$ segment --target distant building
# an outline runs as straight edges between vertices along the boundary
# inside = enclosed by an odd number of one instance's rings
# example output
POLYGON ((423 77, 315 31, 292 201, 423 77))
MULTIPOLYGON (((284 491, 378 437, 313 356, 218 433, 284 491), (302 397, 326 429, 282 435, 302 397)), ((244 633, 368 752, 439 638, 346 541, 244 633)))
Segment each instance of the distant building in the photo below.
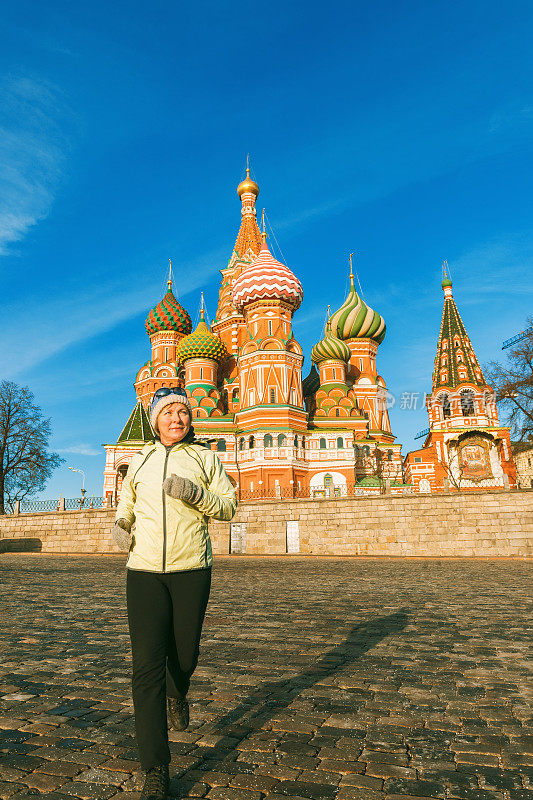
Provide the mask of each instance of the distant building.
POLYGON ((203 310, 199 324, 193 332, 190 316, 174 296, 170 279, 165 297, 148 314, 146 325, 153 353, 135 377, 137 404, 117 443, 107 445, 103 495, 116 497, 132 454, 153 437, 146 412, 154 391, 164 385, 185 387, 193 407, 193 422, 197 436, 212 443, 234 483, 239 485, 241 498, 259 496, 310 496, 381 491, 385 483, 394 491, 403 491, 401 447, 392 434, 387 410, 385 382, 376 369, 377 350, 385 335, 385 321, 358 296, 351 273, 349 293, 342 307, 329 318, 324 335, 311 351, 312 369, 302 381, 303 351, 293 332, 293 318, 303 300, 303 287, 293 271, 273 257, 257 223, 255 203, 260 189, 248 174, 237 189, 241 202, 241 224, 228 265, 223 269, 216 318, 210 325, 203 310))
POLYGON ((444 293, 444 306, 435 362, 432 391, 427 398, 429 429, 424 446, 407 454, 404 464, 406 481, 412 484, 414 490, 422 493, 456 489, 467 490, 516 487, 516 472, 511 449, 509 429, 500 424, 493 391, 486 382, 453 297, 451 280, 445 275, 442 285, 444 293))

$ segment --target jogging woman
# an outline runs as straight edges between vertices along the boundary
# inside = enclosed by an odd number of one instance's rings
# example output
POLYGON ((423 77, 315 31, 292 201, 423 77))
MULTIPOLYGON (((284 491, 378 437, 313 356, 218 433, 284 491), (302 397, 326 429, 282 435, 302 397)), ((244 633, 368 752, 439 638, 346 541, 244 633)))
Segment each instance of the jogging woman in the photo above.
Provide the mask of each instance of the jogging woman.
POLYGON ((191 677, 197 664, 201 631, 210 591, 212 552, 207 522, 209 517, 230 521, 237 507, 235 491, 217 455, 194 441, 189 400, 184 390, 163 387, 155 393, 151 407, 151 422, 157 438, 134 455, 123 483, 113 535, 120 548, 130 551, 127 563, 127 607, 133 666, 132 688, 137 741, 141 766, 146 774, 141 800, 164 800, 168 795, 170 754, 168 742, 167 713, 171 727, 183 731, 190 723, 187 696, 191 677))

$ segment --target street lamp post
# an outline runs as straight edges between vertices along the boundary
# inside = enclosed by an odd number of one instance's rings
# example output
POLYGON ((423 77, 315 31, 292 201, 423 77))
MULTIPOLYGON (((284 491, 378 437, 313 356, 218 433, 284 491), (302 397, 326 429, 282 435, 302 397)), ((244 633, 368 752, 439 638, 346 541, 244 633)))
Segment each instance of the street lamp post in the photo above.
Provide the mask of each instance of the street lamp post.
POLYGON ((82 474, 83 478, 81 493, 82 497, 81 496, 80 509, 83 508, 85 495, 86 494, 85 485, 85 474, 83 470, 71 467, 68 467, 69 470, 82 474))

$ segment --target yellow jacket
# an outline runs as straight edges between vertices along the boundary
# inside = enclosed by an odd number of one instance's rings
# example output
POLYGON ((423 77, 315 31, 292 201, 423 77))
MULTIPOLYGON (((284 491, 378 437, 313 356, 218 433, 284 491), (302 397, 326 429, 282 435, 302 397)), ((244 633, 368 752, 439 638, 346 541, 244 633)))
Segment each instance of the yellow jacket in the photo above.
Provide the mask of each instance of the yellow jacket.
POLYGON ((205 568, 212 564, 212 550, 208 527, 208 517, 220 520, 231 520, 237 508, 237 501, 234 489, 216 453, 199 445, 179 442, 168 450, 158 439, 134 455, 124 479, 116 515, 116 520, 123 518, 132 523, 133 538, 127 563, 127 568, 161 573, 205 568), (163 491, 162 483, 172 474, 187 478, 205 489, 202 501, 196 506, 172 498, 163 491))

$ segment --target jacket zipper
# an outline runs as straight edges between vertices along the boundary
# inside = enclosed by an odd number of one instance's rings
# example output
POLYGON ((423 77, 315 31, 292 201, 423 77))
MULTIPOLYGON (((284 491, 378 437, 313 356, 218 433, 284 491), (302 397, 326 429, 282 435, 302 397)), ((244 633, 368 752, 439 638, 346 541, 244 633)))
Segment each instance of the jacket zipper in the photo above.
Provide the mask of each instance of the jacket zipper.
MULTIPOLYGON (((163 488, 162 491, 163 519, 163 572, 166 572, 166 556, 167 536, 166 513, 166 494, 163 488)), ((165 459, 163 477, 163 484, 166 478, 168 459, 170 453, 170 449, 166 451, 165 459)))

